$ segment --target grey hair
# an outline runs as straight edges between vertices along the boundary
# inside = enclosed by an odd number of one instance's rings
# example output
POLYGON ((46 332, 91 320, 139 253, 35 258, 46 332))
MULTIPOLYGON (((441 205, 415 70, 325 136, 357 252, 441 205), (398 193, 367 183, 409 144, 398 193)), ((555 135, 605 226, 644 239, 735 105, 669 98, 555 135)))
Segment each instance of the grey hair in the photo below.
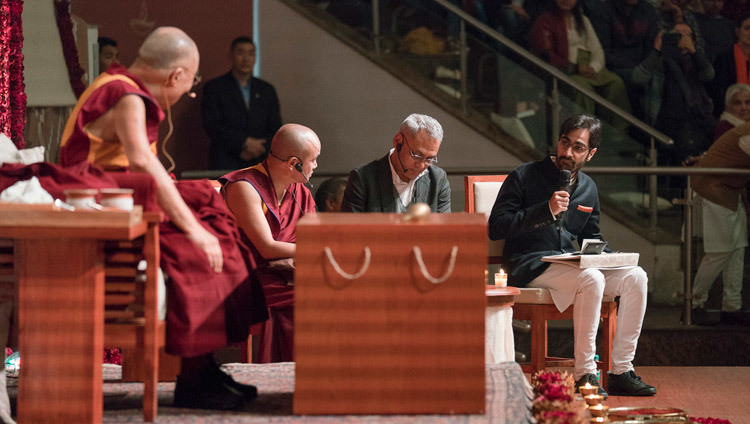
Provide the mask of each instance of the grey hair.
POLYGON ((402 132, 412 136, 416 135, 419 131, 423 130, 427 132, 430 137, 439 141, 442 142, 443 136, 443 129, 439 122, 435 119, 426 115, 414 113, 408 116, 402 123, 399 130, 402 132))
POLYGON ((727 90, 725 96, 725 107, 730 104, 732 100, 736 95, 741 93, 746 95, 750 98, 750 85, 741 83, 737 83, 730 86, 727 90))

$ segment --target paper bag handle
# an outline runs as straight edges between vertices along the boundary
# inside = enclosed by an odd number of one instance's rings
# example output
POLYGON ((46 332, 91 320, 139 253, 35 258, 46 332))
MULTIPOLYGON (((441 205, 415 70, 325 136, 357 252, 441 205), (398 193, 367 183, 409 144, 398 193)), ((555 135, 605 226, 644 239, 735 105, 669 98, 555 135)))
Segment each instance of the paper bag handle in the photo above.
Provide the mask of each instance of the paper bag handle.
POLYGON ((451 276, 454 269, 457 255, 458 251, 458 246, 455 245, 452 247, 451 256, 448 268, 444 275, 440 277, 433 277, 427 270, 422 257, 422 253, 420 247, 415 245, 412 250, 413 250, 416 259, 420 270, 425 279, 429 281, 434 284, 439 284, 445 281, 451 276))
POLYGON ((324 251, 329 261, 336 272, 342 277, 348 280, 354 280, 360 278, 366 272, 369 267, 371 256, 371 252, 369 246, 365 246, 363 249, 365 254, 364 262, 359 271, 353 274, 349 274, 343 270, 334 258, 331 250, 328 246, 324 246, 324 251))

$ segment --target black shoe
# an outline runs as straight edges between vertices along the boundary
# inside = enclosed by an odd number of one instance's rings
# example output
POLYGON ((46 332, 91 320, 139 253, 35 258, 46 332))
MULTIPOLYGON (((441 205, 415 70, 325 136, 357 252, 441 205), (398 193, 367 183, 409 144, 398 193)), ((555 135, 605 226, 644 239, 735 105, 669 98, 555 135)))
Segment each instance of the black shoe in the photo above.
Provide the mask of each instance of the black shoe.
POLYGON ((214 377, 215 377, 223 384, 228 386, 241 394, 245 400, 254 400, 257 396, 257 390, 256 386, 240 383, 235 380, 228 374, 223 371, 217 366, 210 369, 214 377))
POLYGON ((213 375, 209 368, 197 375, 193 376, 178 375, 175 387, 174 396, 174 406, 182 408, 207 409, 214 410, 233 410, 238 409, 244 405, 244 398, 242 394, 234 389, 223 383, 213 375))
MULTIPOLYGON (((713 326, 718 324, 720 322, 705 309, 700 307, 698 308, 693 308, 691 311, 691 325, 709 326, 713 326)), ((684 314, 680 321, 685 324, 684 314)))
POLYGON ((578 386, 585 386, 587 382, 592 386, 598 386, 597 394, 602 396, 605 401, 608 397, 608 394, 600 385, 596 375, 592 374, 584 374, 580 379, 576 381, 575 386, 575 391, 578 392, 578 386))
POLYGON ((720 321, 722 324, 735 325, 750 325, 750 316, 747 312, 740 310, 728 312, 723 310, 720 315, 720 321))
POLYGON ((615 396, 651 396, 656 394, 657 392, 656 388, 643 382, 640 377, 635 374, 634 371, 629 371, 618 375, 614 374, 609 374, 608 385, 609 393, 615 396))

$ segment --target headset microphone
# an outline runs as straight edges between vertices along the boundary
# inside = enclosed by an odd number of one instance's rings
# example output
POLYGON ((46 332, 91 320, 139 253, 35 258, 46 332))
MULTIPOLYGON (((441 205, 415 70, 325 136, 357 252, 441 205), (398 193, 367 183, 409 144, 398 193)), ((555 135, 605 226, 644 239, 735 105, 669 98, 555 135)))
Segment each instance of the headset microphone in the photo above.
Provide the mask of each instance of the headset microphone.
POLYGON ((311 190, 313 186, 313 185, 309 180, 307 176, 304 174, 302 164, 300 163, 298 163, 294 166, 297 171, 302 174, 303 178, 305 178, 305 184, 310 186, 309 187, 311 190))
POLYGON ((408 172, 407 168, 404 167, 402 162, 400 158, 400 154, 399 154, 402 148, 403 144, 402 142, 401 144, 397 144, 396 148, 397 152, 397 157, 401 166, 402 170, 404 173, 408 172))

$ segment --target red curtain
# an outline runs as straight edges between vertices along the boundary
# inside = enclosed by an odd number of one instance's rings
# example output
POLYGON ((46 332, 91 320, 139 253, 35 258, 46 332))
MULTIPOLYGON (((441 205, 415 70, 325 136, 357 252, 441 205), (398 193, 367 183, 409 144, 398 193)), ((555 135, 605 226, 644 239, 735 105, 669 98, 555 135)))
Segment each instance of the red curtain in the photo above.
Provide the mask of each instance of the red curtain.
POLYGON ((0 0, 0 131, 8 136, 18 148, 25 148, 25 142, 23 137, 26 120, 26 98, 23 71, 23 58, 22 49, 23 43, 22 22, 23 0, 0 0))

